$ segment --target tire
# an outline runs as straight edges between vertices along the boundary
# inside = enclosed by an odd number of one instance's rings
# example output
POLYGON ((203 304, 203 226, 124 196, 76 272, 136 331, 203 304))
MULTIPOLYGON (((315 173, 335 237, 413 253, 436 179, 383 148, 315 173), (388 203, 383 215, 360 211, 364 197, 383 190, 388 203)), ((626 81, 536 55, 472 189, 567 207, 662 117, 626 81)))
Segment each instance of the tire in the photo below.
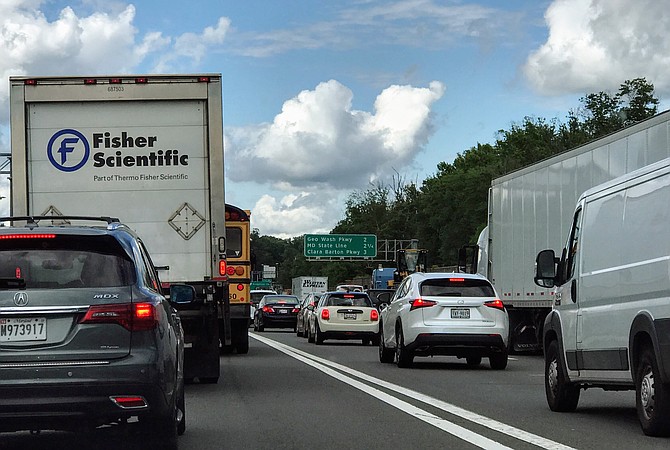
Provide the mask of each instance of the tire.
POLYGON ((482 357, 480 356, 473 356, 469 357, 466 357, 466 361, 467 365, 472 367, 476 367, 480 365, 482 361, 482 357))
POLYGON ((579 401, 580 391, 579 387, 567 382, 565 376, 565 372, 563 368, 559 350, 558 342, 554 339, 548 346, 545 356, 545 392, 548 404, 552 411, 561 412, 571 412, 575 410, 579 401))
POLYGON ((660 374, 657 361, 654 352, 652 348, 648 347, 643 349, 640 356, 640 360, 635 379, 636 395, 636 402, 637 414, 644 434, 650 436, 670 436, 670 384, 660 382, 660 374))
MULTIPOLYGON (((507 348, 503 348, 500 352, 490 354, 489 358, 489 362, 491 369, 496 370, 503 370, 507 367, 508 361, 508 355, 507 348)), ((579 392, 579 390, 576 391, 579 392)))
POLYGON ((389 364, 394 362, 395 354, 394 349, 389 349, 385 347, 384 342, 383 335, 380 330, 380 335, 378 341, 379 355, 379 359, 381 363, 387 363, 389 364))
POLYGON ((362 344, 363 346, 367 346, 370 345, 371 341, 369 338, 363 338, 362 340, 362 344))
POLYGON ((380 335, 381 334, 377 333, 373 336, 371 343, 372 342, 373 347, 374 346, 378 346, 380 342, 380 335))
POLYGON ((247 354, 249 350, 249 341, 248 328, 239 328, 237 339, 235 343, 235 347, 237 354, 247 354))
POLYGON ((398 324, 396 331, 396 344, 395 355, 396 363, 399 368, 410 368, 412 365, 414 356, 413 353, 406 348, 404 342, 404 337, 402 329, 402 325, 398 324))
POLYGON ((179 396, 177 402, 177 409, 178 407, 177 416, 177 434, 180 436, 184 434, 186 429, 186 422, 185 399, 184 387, 182 384, 179 396))
POLYGON ((257 322, 254 318, 253 325, 253 331, 258 331, 258 327, 257 322))
POLYGON ((219 377, 200 377, 199 380, 201 384, 217 384, 219 379, 219 377))
POLYGON ((320 330, 318 323, 316 323, 315 326, 315 341, 316 345, 320 345, 323 344, 324 340, 323 334, 320 330))
POLYGON ((315 341, 313 333, 312 334, 311 329, 312 328, 308 327, 307 334, 307 339, 309 343, 314 343, 315 341))
POLYGON ((258 330, 256 331, 263 332, 265 329, 264 323, 263 325, 259 319, 257 327, 258 330))
POLYGON ((139 436, 139 444, 144 448, 160 450, 178 450, 178 429, 179 427, 177 419, 177 399, 173 398, 171 403, 170 412, 161 416, 150 416, 139 419, 148 425, 144 428, 149 430, 150 435, 148 440, 145 434, 139 436))

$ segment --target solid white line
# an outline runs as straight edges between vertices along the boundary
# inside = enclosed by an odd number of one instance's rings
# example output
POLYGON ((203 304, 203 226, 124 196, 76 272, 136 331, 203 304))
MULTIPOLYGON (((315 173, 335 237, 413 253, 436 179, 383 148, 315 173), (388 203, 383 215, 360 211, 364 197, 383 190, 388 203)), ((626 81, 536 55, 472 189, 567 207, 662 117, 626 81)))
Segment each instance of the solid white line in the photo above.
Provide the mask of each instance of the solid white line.
POLYGON ((278 342, 249 333, 251 336, 266 343, 265 340, 269 341, 284 348, 289 352, 305 357, 353 376, 422 402, 485 427, 542 448, 556 450, 574 450, 573 448, 528 432, 464 409, 440 400, 369 375, 300 350, 278 342))
POLYGON ((336 371, 316 361, 308 356, 299 355, 294 348, 267 338, 250 333, 250 336, 257 340, 315 368, 332 377, 366 393, 414 417, 478 447, 485 449, 508 450, 512 449, 460 426, 434 415, 411 404, 336 371))

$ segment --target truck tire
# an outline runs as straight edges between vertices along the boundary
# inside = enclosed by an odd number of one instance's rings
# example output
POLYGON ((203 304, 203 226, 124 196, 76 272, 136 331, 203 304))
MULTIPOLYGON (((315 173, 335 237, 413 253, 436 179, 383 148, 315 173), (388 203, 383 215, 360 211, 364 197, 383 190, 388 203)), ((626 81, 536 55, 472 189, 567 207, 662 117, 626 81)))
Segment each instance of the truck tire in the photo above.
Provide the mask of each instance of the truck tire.
POLYGON ((565 374, 560 356, 558 342, 554 339, 549 345, 545 357, 545 391, 548 404, 552 411, 561 412, 571 412, 576 409, 580 395, 580 388, 566 381, 565 374))
POLYGON ((657 361, 653 350, 649 345, 642 350, 635 379, 636 395, 636 404, 637 414, 644 434, 650 436, 670 436, 670 384, 662 383, 657 361))
POLYGON ((248 327, 239 327, 236 337, 235 342, 235 347, 237 354, 247 354, 249 350, 249 342, 248 327))
POLYGON ((466 357, 466 362, 468 366, 472 367, 476 367, 480 365, 482 361, 482 357, 480 356, 473 356, 469 357, 466 357))

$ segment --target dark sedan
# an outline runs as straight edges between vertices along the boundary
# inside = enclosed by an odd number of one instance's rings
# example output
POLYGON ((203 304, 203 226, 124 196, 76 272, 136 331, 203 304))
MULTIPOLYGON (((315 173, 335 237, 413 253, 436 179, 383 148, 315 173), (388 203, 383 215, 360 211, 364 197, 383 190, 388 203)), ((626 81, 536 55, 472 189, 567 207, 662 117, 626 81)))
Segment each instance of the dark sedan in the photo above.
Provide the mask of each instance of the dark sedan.
POLYGON ((292 328, 295 332, 297 321, 297 316, 300 310, 299 301, 298 297, 291 295, 278 295, 265 295, 259 303, 254 316, 254 331, 264 331, 265 327, 272 328, 292 328))

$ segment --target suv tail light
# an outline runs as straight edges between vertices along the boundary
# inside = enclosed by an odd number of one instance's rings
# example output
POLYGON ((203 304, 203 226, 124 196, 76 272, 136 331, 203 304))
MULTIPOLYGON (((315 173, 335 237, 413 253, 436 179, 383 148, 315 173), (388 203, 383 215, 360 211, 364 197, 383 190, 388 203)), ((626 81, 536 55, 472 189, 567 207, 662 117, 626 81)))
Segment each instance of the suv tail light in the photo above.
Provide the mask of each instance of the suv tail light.
POLYGON ((330 313, 328 309, 323 309, 321 312, 321 319, 324 320, 329 320, 330 318, 330 313))
POLYGON ((379 314, 377 310, 376 309, 372 309, 370 313, 370 320, 373 321, 378 321, 379 319, 379 314))
POLYGON ((418 299, 411 300, 410 302, 411 308, 410 306, 410 311, 421 308, 433 306, 437 304, 437 301, 427 300, 426 300, 422 298, 416 298, 418 299))
POLYGON ((497 299, 492 301, 488 301, 484 303, 485 306, 501 310, 505 309, 503 302, 499 299, 497 299))
POLYGON ((97 305, 91 306, 79 323, 114 323, 120 325, 130 331, 135 331, 150 330, 156 327, 158 320, 155 306, 151 303, 126 303, 122 304, 115 304, 97 305))

